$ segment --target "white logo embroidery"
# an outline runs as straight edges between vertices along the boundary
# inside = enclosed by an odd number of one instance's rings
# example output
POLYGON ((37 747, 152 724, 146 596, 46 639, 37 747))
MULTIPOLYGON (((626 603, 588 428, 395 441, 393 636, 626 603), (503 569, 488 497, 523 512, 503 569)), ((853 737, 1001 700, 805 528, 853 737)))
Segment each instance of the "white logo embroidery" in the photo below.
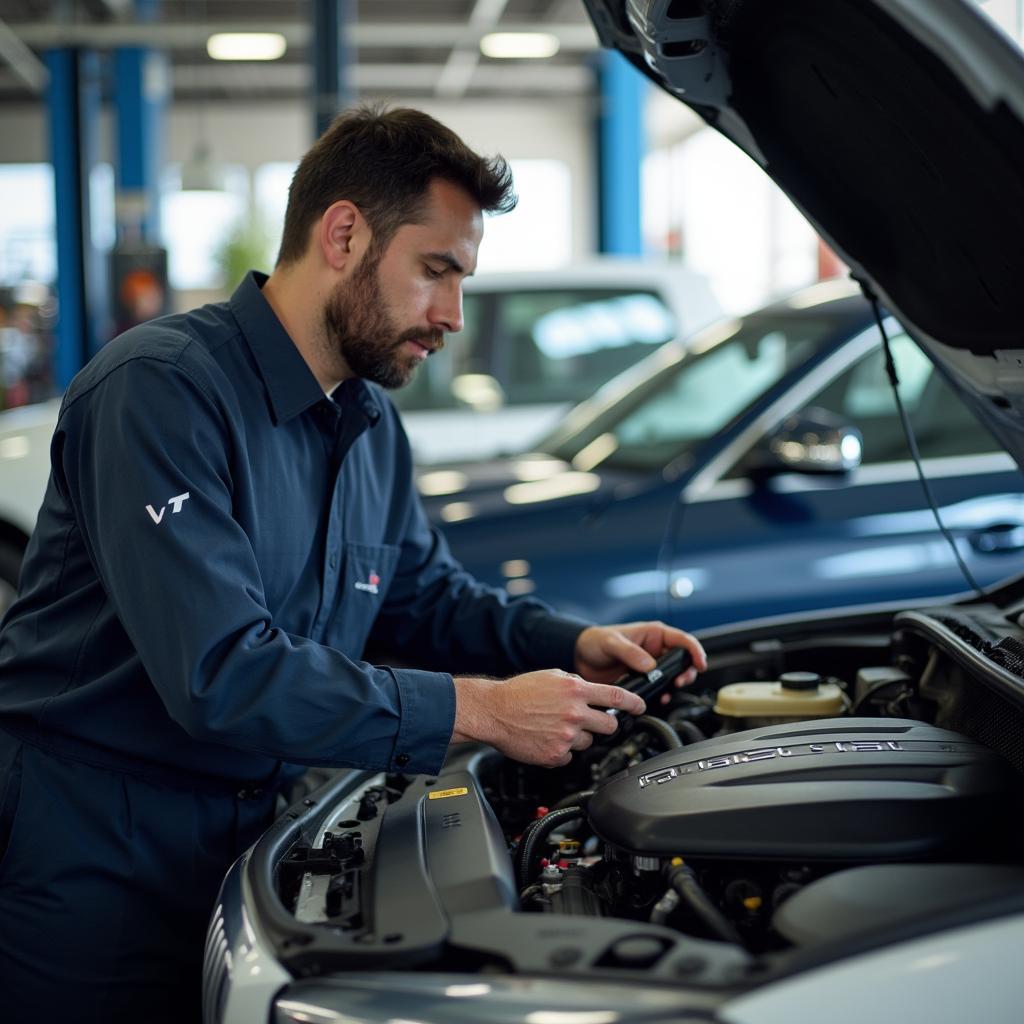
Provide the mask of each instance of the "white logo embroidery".
MULTIPOLYGON (((172 515, 181 512, 183 503, 190 498, 190 491, 170 498, 167 500, 172 507, 172 515)), ((152 505, 147 505, 145 508, 153 522, 158 525, 162 522, 167 505, 160 507, 159 513, 154 509, 152 505)))
POLYGON ((355 589, 374 594, 379 594, 379 586, 381 579, 375 570, 371 570, 368 577, 368 581, 356 581, 354 584, 355 589))

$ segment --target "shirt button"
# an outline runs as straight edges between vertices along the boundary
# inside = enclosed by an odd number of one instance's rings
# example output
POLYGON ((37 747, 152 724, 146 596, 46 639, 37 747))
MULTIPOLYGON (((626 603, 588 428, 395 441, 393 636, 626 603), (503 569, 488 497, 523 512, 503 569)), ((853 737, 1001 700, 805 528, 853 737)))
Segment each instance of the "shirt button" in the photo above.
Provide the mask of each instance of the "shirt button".
POLYGON ((395 760, 396 766, 403 767, 409 763, 410 759, 410 754, 402 753, 396 756, 395 760))
POLYGON ((331 569, 336 569, 338 562, 338 558, 336 553, 331 553, 329 560, 329 565, 331 569))

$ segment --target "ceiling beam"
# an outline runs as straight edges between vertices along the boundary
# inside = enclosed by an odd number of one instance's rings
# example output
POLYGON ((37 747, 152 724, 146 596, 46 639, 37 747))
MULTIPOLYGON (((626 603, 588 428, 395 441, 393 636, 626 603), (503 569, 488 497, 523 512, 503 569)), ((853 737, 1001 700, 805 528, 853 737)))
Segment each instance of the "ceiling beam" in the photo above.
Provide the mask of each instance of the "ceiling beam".
MULTIPOLYGON (((164 50, 205 48, 207 37, 216 32, 276 32, 284 35, 290 47, 304 47, 309 42, 311 28, 308 24, 294 21, 270 22, 250 20, 179 24, 168 23, 65 24, 46 22, 11 23, 9 27, 23 43, 36 50, 64 46, 82 46, 97 49, 108 49, 125 46, 141 46, 164 50)), ((480 39, 491 30, 490 26, 475 26, 464 23, 387 23, 359 22, 352 27, 352 43, 359 49, 380 49, 435 48, 449 50, 456 46, 478 49, 480 39)), ((544 31, 557 37, 563 52, 588 52, 598 49, 597 37, 589 23, 544 25, 544 31)))
MULTIPOLYGON (((464 95, 479 64, 480 58, 479 44, 468 46, 457 43, 453 47, 448 59, 437 81, 435 91, 438 96, 451 99, 457 99, 464 95)), ((477 0, 468 20, 468 27, 485 34, 496 29, 509 0, 477 0)))
MULTIPOLYGON (((237 92, 240 97, 256 92, 264 95, 276 91, 298 92, 308 87, 308 67, 300 64, 253 64, 206 63, 173 66, 172 79, 176 96, 213 91, 237 92)), ((593 76, 585 67, 570 65, 541 65, 524 75, 521 67, 487 64, 478 68, 472 82, 474 91, 503 92, 511 96, 543 94, 587 94, 593 88, 593 76)), ((431 95, 444 64, 389 63, 356 65, 352 68, 353 84, 363 93, 404 91, 431 95)))
POLYGON ((45 65, 4 21, 0 19, 0 61, 7 63, 21 83, 26 86, 34 93, 43 93, 49 81, 49 72, 45 65))

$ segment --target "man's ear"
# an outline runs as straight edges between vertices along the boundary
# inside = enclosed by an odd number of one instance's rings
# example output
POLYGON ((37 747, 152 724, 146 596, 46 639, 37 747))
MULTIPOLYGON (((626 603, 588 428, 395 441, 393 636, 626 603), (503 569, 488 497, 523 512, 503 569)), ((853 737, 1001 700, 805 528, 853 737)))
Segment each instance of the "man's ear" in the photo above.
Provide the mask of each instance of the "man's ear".
POLYGON ((366 230, 366 223, 357 207, 349 200, 339 200, 331 205, 321 217, 318 228, 318 240, 320 249, 325 261, 332 269, 342 270, 350 260, 354 252, 353 242, 356 236, 366 230))

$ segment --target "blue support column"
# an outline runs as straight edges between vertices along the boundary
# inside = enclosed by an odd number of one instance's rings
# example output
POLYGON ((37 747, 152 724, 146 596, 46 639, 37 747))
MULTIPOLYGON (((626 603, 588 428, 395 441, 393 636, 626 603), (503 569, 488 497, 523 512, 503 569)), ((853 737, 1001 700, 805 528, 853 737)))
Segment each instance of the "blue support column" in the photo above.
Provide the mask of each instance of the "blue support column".
POLYGON ((597 125, 599 216, 598 246, 601 253, 636 257, 643 252, 641 225, 641 169, 646 148, 644 124, 644 99, 647 88, 646 79, 618 52, 602 51, 598 56, 599 109, 597 125))
POLYGON ((55 358, 55 380, 62 390, 96 347, 95 326, 89 305, 96 288, 89 227, 88 173, 96 135, 95 111, 98 104, 98 75, 94 73, 95 56, 71 47, 46 51, 45 61, 51 77, 47 93, 51 158, 54 170, 56 210, 58 319, 55 358))
POLYGON ((159 214, 159 176, 163 161, 163 119, 166 103, 168 71, 164 54, 137 47, 117 49, 114 54, 114 88, 117 122, 117 164, 116 169, 118 242, 158 243, 160 235, 159 214))
POLYGON ((355 19, 355 3, 351 0, 313 0, 313 22, 312 43, 314 70, 313 97, 314 126, 317 138, 323 133, 339 111, 352 102, 354 95, 351 83, 351 71, 353 60, 350 43, 350 31, 355 19))

